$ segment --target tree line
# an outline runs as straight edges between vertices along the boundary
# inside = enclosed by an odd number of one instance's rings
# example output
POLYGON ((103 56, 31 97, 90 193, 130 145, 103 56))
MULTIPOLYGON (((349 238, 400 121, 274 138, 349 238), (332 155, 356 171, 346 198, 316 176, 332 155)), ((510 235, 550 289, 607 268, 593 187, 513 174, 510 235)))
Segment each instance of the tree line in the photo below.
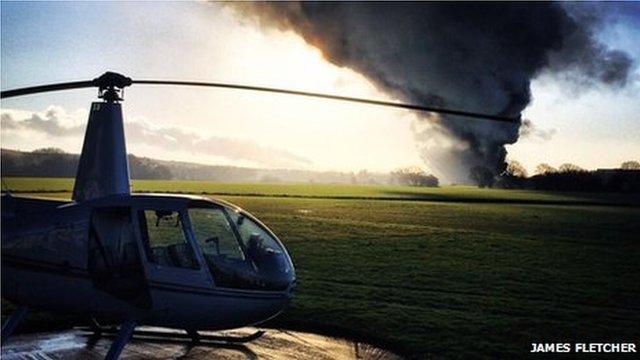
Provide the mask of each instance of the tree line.
MULTIPOLYGON (((32 152, 25 152, 3 149, 1 155, 2 159, 1 170, 3 176, 23 176, 27 177, 31 176, 42 177, 75 177, 79 158, 79 154, 70 154, 56 148, 44 148, 35 150, 32 152)), ((170 169, 166 166, 148 158, 139 157, 129 154, 128 159, 130 172, 131 177, 135 179, 171 179, 172 175, 170 169)))
MULTIPOLYGON (((265 169, 245 167, 214 165, 207 165, 175 161, 165 161, 128 154, 130 174, 132 179, 159 179, 204 180, 226 182, 262 182, 279 183, 277 182, 364 184, 395 184, 415 186, 438 186, 438 179, 417 167, 400 168, 390 173, 371 172, 366 170, 355 172, 317 171, 294 169, 265 169)), ((60 149, 54 148, 44 148, 28 152, 6 149, 2 149, 1 158, 1 171, 3 176, 44 177, 75 177, 80 155, 67 153, 60 149)))
POLYGON ((478 167, 472 168, 470 174, 471 180, 480 187, 495 187, 513 189, 526 189, 562 191, 611 192, 640 192, 640 162, 633 160, 623 162, 618 168, 610 169, 586 170, 576 164, 568 163, 562 164, 557 168, 545 163, 537 165, 534 176, 529 176, 525 168, 519 162, 511 160, 507 163, 505 171, 496 176, 486 168, 478 167))
POLYGON ((439 185, 439 181, 437 177, 431 174, 429 174, 420 168, 418 167, 403 167, 405 168, 400 168, 390 173, 392 183, 400 185, 417 186, 436 187, 439 185))

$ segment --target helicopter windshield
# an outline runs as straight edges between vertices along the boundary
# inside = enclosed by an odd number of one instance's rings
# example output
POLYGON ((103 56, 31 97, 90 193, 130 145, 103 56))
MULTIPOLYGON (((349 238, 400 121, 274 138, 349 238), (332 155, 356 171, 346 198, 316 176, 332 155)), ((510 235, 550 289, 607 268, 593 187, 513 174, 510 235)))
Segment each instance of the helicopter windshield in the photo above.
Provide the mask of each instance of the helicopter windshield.
POLYGON ((189 209, 189 216, 195 236, 213 276, 217 286, 224 287, 270 290, 283 290, 287 288, 294 277, 290 259, 280 244, 268 231, 245 215, 230 209, 218 208, 199 208, 195 207, 189 209))

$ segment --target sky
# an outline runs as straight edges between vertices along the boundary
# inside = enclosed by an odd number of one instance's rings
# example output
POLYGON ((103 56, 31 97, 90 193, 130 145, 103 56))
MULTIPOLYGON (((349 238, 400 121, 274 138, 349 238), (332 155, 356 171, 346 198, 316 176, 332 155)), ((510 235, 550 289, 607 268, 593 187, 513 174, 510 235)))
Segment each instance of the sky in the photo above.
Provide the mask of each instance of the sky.
MULTIPOLYGON (((135 79, 172 79, 228 82, 320 92, 385 100, 398 100, 379 90, 362 75, 327 62, 319 51, 293 32, 261 28, 254 23, 242 20, 232 10, 217 4, 197 2, 21 3, 1 2, 0 69, 2 90, 47 83, 91 79, 108 70, 122 73, 135 79)), ((409 111, 315 99, 229 90, 147 86, 126 88, 124 105, 128 152, 154 158, 227 165, 349 171, 388 171, 403 166, 426 166, 420 156, 411 127, 418 117, 409 111)), ((640 70, 635 66, 629 82, 622 90, 599 86, 580 88, 556 75, 543 73, 531 83, 533 100, 523 114, 536 126, 534 133, 507 147, 509 159, 517 160, 532 172, 537 164, 544 162, 556 166, 569 161, 588 169, 616 167, 625 160, 640 159, 640 70)), ((89 89, 27 96, 2 101, 1 144, 3 148, 30 150, 45 147, 57 147, 69 152, 79 153, 90 102, 96 100, 96 90, 89 89)), ((640 59, 640 12, 621 9, 597 35, 605 45, 628 52, 634 60, 640 59)))

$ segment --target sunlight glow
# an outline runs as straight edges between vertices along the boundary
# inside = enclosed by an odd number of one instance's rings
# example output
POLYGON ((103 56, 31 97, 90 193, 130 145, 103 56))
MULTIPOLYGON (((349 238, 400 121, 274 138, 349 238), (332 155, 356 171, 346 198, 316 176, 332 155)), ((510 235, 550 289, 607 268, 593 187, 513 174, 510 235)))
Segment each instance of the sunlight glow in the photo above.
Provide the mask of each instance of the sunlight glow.
MULTIPOLYGON (((379 91, 359 73, 327 62, 318 49, 310 46, 296 33, 264 29, 233 14, 231 10, 217 3, 81 3, 3 4, 2 27, 2 88, 13 88, 37 84, 93 78, 110 69, 138 79, 173 79, 237 83, 387 100, 397 100, 379 91)), ((269 151, 282 155, 282 160, 265 162, 265 153, 240 159, 195 148, 162 145, 130 135, 127 150, 137 155, 162 159, 242 166, 272 167, 277 166, 323 170, 357 171, 361 169, 387 171, 402 166, 426 166, 420 155, 411 126, 417 115, 408 111, 373 106, 291 96, 231 90, 149 86, 139 86, 126 90, 125 122, 144 131, 159 131, 169 140, 178 133, 202 140, 224 143, 245 144, 252 151, 269 151)), ((598 89, 578 94, 558 89, 558 79, 540 77, 533 82, 532 92, 534 100, 524 114, 542 129, 553 129, 555 135, 549 140, 522 139, 508 147, 510 158, 518 160, 531 170, 541 161, 555 165, 572 161, 586 168, 618 166, 621 161, 637 158, 640 144, 637 115, 640 111, 637 98, 640 75, 637 68, 634 83, 626 93, 598 89), (604 110, 615 101, 616 107, 611 111, 604 110)), ((64 120, 85 124, 89 103, 95 99, 95 90, 80 90, 4 100, 2 110, 24 118, 56 106, 64 120)), ((26 150, 56 146, 71 152, 80 152, 83 137, 78 134, 57 136, 27 131, 18 132, 2 129, 2 147, 26 150)), ((640 39, 640 32, 617 29, 626 32, 628 39, 640 39)))

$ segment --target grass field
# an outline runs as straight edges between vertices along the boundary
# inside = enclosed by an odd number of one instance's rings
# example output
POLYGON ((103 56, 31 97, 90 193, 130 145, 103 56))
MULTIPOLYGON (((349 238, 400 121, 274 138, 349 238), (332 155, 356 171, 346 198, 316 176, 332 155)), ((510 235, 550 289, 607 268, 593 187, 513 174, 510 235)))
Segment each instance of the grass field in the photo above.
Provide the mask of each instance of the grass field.
MULTIPOLYGON (((445 187, 433 189, 380 186, 234 184, 173 181, 136 181, 133 185, 137 191, 166 191, 217 194, 255 214, 280 236, 294 260, 300 283, 291 308, 270 325, 352 337, 384 346, 410 357, 423 358, 431 356, 520 358, 527 355, 532 342, 636 342, 640 337, 640 211, 637 195, 573 194, 502 190, 482 190, 469 187, 445 187)), ((54 190, 60 192, 40 195, 68 197, 72 182, 66 179, 15 179, 6 180, 10 188, 31 191, 54 190)))
MULTIPOLYGON (((289 197, 295 198, 348 199, 415 200, 438 201, 529 203, 534 204, 563 204, 586 205, 599 204, 622 205, 640 205, 640 194, 615 194, 552 192, 524 190, 480 189, 474 186, 448 186, 436 188, 386 185, 305 184, 234 183, 222 183, 207 181, 164 180, 132 180, 132 188, 133 192, 160 192, 231 196, 289 197)), ((34 193, 44 192, 49 193, 61 193, 70 192, 73 187, 73 178, 18 178, 3 178, 4 182, 12 191, 34 193)), ((58 196, 69 196, 62 194, 58 196)))

